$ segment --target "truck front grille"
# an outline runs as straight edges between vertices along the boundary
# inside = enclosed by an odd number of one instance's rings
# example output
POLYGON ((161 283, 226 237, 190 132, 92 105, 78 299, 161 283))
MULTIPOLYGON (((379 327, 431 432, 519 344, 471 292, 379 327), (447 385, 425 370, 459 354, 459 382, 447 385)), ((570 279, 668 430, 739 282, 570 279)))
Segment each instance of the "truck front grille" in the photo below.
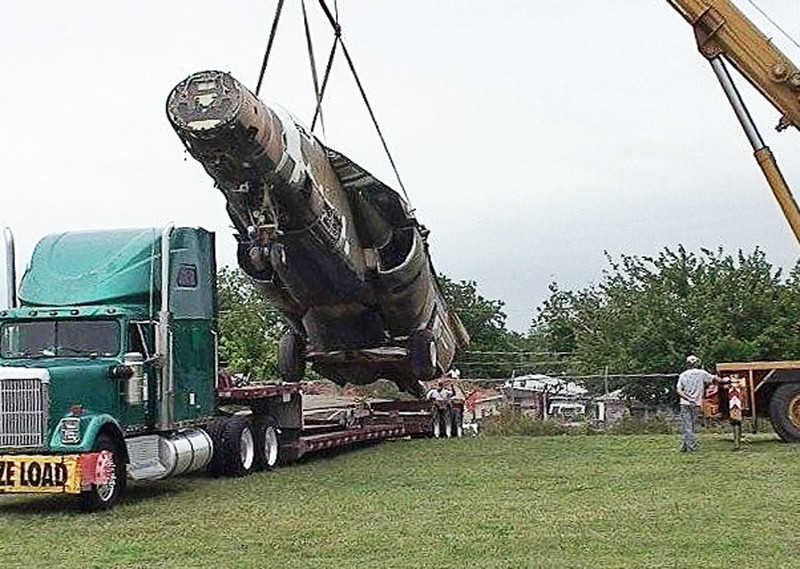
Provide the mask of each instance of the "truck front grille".
POLYGON ((17 448, 32 447, 40 447, 44 445, 44 434, 47 426, 48 398, 48 383, 44 382, 39 379, 12 379, 0 379, 0 447, 13 447, 17 448))

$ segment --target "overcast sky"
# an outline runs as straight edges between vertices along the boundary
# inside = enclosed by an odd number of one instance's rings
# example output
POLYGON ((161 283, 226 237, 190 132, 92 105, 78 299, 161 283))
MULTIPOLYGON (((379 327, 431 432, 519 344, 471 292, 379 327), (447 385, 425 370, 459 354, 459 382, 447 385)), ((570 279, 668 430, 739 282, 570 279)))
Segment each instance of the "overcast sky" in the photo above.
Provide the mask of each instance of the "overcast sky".
MULTIPOLYGON (((509 327, 525 332, 551 281, 572 289, 597 281, 606 263, 603 253, 651 255, 666 247, 745 249, 763 248, 772 264, 789 267, 797 260, 798 246, 762 178, 749 147, 707 62, 696 53, 691 27, 663 0, 459 0, 338 0, 343 34, 421 222, 429 227, 435 267, 455 280, 477 280, 482 296, 505 301, 509 327)), ((0 13, 0 181, 0 223, 15 229, 20 274, 37 240, 47 233, 76 229, 159 226, 171 221, 216 230, 219 265, 235 264, 234 245, 222 198, 198 163, 187 156, 165 118, 164 103, 172 87, 195 70, 225 69, 254 90, 275 5, 275 1, 139 0, 135 2, 27 0, 3 3, 0 13)), ((396 189, 397 184, 340 52, 325 105, 326 141, 396 189)), ((287 1, 262 92, 264 100, 279 103, 309 124, 313 110, 313 93, 298 0, 287 1)), ((800 132, 774 132, 779 115, 741 79, 738 83, 758 125, 797 194, 800 177, 800 132)), ((758 4, 794 36, 800 35, 800 4, 795 0, 759 0, 758 4)), ((323 67, 332 38, 314 0, 309 0, 318 65, 323 67)), ((744 0, 738 3, 797 62, 800 57, 744 0)))

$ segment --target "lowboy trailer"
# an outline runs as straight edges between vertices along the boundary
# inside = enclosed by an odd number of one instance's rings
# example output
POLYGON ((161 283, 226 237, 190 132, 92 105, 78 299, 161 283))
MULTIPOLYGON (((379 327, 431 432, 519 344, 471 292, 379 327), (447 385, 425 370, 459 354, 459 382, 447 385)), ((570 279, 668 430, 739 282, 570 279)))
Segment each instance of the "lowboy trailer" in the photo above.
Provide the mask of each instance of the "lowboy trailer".
POLYGON ((13 236, 6 230, 8 309, 0 310, 0 493, 74 493, 83 507, 92 510, 111 508, 123 498, 128 480, 152 481, 206 468, 217 476, 242 476, 295 460, 310 452, 391 438, 432 435, 440 429, 435 410, 425 401, 371 403, 348 408, 336 419, 325 419, 304 411, 301 383, 271 383, 237 386, 218 367, 216 266, 213 234, 201 228, 168 228, 60 233, 47 236, 38 243, 20 285, 16 287, 13 236))

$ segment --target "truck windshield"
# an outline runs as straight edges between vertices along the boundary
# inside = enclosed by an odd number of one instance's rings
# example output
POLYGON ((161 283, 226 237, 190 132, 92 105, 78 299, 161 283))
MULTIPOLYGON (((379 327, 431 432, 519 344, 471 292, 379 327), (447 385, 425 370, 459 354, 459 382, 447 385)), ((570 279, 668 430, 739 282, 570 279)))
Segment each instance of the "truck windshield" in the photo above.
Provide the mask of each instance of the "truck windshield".
POLYGON ((30 358, 87 356, 92 357, 117 355, 119 351, 119 323, 112 320, 40 320, 24 322, 5 322, 0 328, 0 358, 30 358))

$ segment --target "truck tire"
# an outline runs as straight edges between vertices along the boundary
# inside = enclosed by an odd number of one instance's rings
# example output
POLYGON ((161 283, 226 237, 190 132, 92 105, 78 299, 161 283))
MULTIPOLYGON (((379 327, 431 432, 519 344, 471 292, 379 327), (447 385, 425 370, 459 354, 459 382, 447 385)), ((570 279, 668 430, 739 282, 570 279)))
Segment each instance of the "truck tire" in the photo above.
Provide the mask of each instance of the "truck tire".
POLYGON ((769 407, 771 422, 775 431, 784 442, 796 442, 800 441, 800 383, 786 383, 777 387, 771 397, 769 407))
POLYGON ((222 420, 220 443, 218 450, 218 467, 222 475, 232 477, 242 477, 252 472, 255 462, 256 446, 252 428, 248 420, 244 416, 235 415, 222 420))
POLYGON ((212 476, 219 477, 223 475, 222 458, 222 431, 225 423, 225 419, 217 419, 205 428, 206 431, 212 440, 213 446, 212 456, 207 467, 212 476))
POLYGON ((422 381, 427 381, 435 377, 438 369, 437 347, 435 341, 434 334, 429 330, 423 329, 412 332, 409 342, 410 361, 413 376, 415 380, 422 381))
POLYGON ((127 480, 126 475, 126 467, 121 449, 116 441, 110 436, 102 432, 95 440, 94 451, 109 451, 111 463, 110 467, 111 473, 109 481, 105 484, 99 485, 92 485, 90 489, 81 493, 79 500, 79 507, 86 511, 97 511, 109 509, 119 503, 125 493, 127 480))
POLYGON ((279 440, 276 420, 270 415, 256 416, 255 423, 255 466, 256 470, 271 470, 277 465, 279 454, 279 440))
POLYGON ((279 349, 278 366, 282 381, 294 383, 302 380, 305 372, 306 356, 306 343, 305 338, 293 331, 287 331, 281 338, 279 349))

